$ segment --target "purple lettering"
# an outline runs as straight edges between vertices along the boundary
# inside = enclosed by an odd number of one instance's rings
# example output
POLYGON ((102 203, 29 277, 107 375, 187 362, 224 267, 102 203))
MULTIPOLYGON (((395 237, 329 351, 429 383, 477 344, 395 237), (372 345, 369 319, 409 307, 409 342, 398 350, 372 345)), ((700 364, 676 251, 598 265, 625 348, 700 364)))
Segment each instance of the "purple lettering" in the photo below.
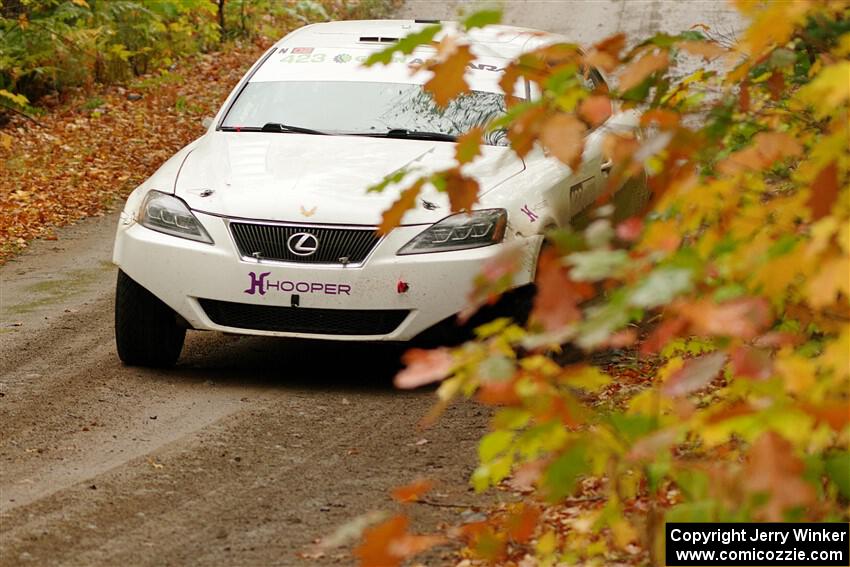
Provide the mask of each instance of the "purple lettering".
POLYGON ((345 293, 346 295, 350 295, 351 286, 346 284, 338 284, 338 293, 341 294, 345 293))
POLYGON ((324 288, 322 283, 311 283, 310 285, 310 289, 311 293, 315 292, 320 291, 324 288))
POLYGON ((247 294, 254 295, 257 291, 261 295, 265 295, 266 289, 264 285, 266 277, 270 275, 270 272, 265 272, 258 275, 253 271, 249 273, 250 279, 250 287, 243 292, 247 294))
POLYGON ((310 285, 306 282, 297 282, 295 285, 295 290, 302 293, 305 293, 310 291, 310 285))
POLYGON ((336 294, 337 292, 337 286, 336 284, 332 284, 328 283, 330 284, 325 284, 325 294, 336 294))
POLYGON ((291 281, 285 280, 287 281, 282 281, 280 282, 281 286, 281 291, 285 292, 289 292, 294 290, 294 283, 291 281))

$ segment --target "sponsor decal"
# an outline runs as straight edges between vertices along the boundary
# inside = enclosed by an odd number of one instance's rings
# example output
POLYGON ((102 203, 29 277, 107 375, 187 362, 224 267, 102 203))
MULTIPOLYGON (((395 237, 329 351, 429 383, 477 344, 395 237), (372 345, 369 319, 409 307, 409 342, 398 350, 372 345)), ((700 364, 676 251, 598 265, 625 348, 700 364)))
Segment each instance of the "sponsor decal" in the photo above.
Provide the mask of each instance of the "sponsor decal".
POLYGON ((317 210, 317 206, 315 206, 310 209, 305 208, 302 204, 302 206, 300 206, 300 212, 303 216, 308 217, 312 217, 315 213, 317 210))
POLYGON ((243 291, 247 295, 264 295, 269 292, 292 293, 304 294, 305 293, 321 295, 351 295, 352 285, 342 283, 332 283, 269 279, 271 272, 256 273, 252 271, 249 275, 250 280, 249 287, 243 291))
POLYGON ((527 215, 530 221, 531 222, 535 222, 539 218, 537 214, 533 211, 530 208, 527 204, 520 209, 523 213, 527 215))
POLYGON ((313 52, 314 48, 310 47, 295 47, 297 48, 293 48, 291 52, 294 54, 309 54, 313 52))
POLYGON ((346 53, 341 53, 334 56, 333 61, 337 63, 347 63, 351 61, 353 59, 351 55, 346 53))

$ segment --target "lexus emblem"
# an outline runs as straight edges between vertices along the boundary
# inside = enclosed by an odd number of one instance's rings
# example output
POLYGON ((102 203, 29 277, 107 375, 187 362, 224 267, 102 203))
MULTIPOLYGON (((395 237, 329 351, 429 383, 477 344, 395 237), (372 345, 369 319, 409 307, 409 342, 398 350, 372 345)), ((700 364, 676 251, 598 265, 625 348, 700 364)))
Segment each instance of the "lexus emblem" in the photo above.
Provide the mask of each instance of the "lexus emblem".
POLYGON ((303 232, 299 232, 290 236, 287 241, 287 247, 290 252, 298 256, 309 256, 313 254, 318 250, 319 242, 314 234, 303 232))

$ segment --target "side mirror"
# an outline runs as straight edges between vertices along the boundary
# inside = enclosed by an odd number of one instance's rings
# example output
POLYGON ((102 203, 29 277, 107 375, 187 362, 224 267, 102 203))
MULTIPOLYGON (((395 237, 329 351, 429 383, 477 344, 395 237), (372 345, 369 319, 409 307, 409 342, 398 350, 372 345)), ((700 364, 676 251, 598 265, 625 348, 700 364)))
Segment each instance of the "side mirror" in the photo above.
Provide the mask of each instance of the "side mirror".
POLYGON ((209 128, 213 123, 214 118, 208 116, 203 118, 201 123, 204 128, 205 129, 209 129, 209 128))

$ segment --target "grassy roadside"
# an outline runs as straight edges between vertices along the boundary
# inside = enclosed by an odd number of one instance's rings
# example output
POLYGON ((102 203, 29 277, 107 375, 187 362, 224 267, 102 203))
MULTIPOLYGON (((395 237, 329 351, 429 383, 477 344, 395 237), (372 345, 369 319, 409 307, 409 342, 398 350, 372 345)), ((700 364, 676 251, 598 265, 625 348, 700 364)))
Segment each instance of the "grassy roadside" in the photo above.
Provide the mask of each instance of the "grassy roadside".
MULTIPOLYGON (((55 229, 91 216, 102 215, 116 200, 124 197, 173 153, 203 132, 202 117, 213 115, 224 98, 252 62, 278 38, 262 37, 253 41, 244 40, 228 42, 216 51, 184 57, 166 69, 140 77, 124 85, 100 86, 67 92, 62 102, 43 101, 48 112, 33 121, 17 115, 0 132, 0 265, 25 248, 35 238, 56 239, 55 229)), ((342 4, 334 0, 322 0, 322 4, 333 19, 349 13, 342 4)), ((382 14, 398 3, 392 0, 371 3, 376 14, 356 14, 362 18, 382 14)), ((294 22, 280 29, 281 36, 299 25, 294 22)))

